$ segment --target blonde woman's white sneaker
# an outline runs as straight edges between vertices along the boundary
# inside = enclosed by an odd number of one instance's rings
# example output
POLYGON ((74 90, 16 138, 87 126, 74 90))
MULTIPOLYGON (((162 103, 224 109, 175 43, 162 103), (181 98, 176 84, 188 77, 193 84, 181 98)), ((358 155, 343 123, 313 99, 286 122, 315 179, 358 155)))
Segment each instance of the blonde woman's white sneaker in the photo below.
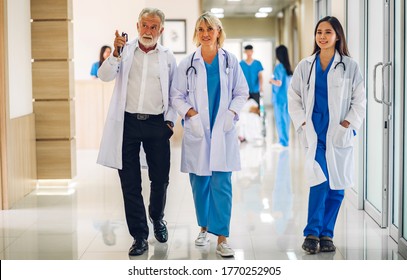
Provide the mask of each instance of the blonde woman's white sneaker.
POLYGON ((207 235, 207 231, 203 232, 200 232, 196 240, 195 241, 195 245, 198 246, 203 246, 207 245, 210 241, 209 237, 207 235))
POLYGON ((224 241, 217 245, 216 249, 216 253, 222 256, 223 257, 230 257, 234 256, 235 253, 228 244, 224 241))

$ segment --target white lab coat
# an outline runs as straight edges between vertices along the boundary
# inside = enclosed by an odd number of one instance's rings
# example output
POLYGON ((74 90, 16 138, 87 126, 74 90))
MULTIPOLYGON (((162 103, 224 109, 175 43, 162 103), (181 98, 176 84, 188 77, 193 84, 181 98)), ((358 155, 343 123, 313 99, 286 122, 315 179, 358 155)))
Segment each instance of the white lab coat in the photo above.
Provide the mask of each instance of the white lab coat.
MULTIPOLYGON (((97 161, 99 164, 117 169, 122 169, 122 149, 124 122, 124 117, 126 102, 129 72, 132 64, 135 50, 138 45, 138 39, 127 43, 123 50, 122 58, 119 62, 117 58, 111 56, 102 64, 98 71, 98 77, 103 81, 110 81, 116 78, 115 86, 106 120, 97 161)), ((169 49, 157 44, 160 69, 160 78, 164 107, 164 118, 175 123, 177 116, 176 112, 169 104, 169 92, 176 68, 176 61, 174 55, 169 49)))
POLYGON ((211 137, 208 105, 207 76, 200 46, 196 51, 192 64, 196 68, 197 76, 191 68, 188 72, 188 80, 186 73, 191 64, 192 53, 183 59, 178 66, 170 95, 171 104, 185 121, 182 145, 181 166, 181 171, 187 173, 193 173, 200 176, 211 176, 213 171, 229 172, 240 170, 240 161, 239 144, 235 124, 238 119, 238 115, 250 95, 247 83, 238 61, 234 55, 221 49, 218 50, 221 91, 219 108, 213 128, 211 137), (185 115, 191 107, 198 112, 197 116, 185 119, 185 115), (228 60, 229 74, 226 73, 226 57, 228 60), (194 132, 197 128, 204 132, 200 135, 194 132), (187 82, 191 90, 187 93, 187 82), (227 122, 234 123, 228 128, 227 122), (229 110, 236 112, 236 117, 229 110))
MULTIPOLYGON (((363 78, 358 65, 354 60, 347 56, 343 56, 343 62, 346 68, 346 72, 340 63, 335 70, 336 63, 340 62, 340 54, 336 52, 333 62, 328 73, 328 96, 329 122, 326 140, 326 156, 330 185, 330 189, 344 189, 352 186, 354 178, 354 140, 353 129, 355 131, 361 127, 365 114, 366 101, 363 78), (345 128, 339 124, 344 120, 350 121, 350 128, 345 128)), ((308 87, 307 83, 312 63, 315 59, 315 55, 304 59, 299 63, 294 72, 288 92, 289 112, 295 128, 299 135, 300 140, 306 148, 305 172, 307 185, 311 187, 319 184, 327 180, 320 166, 315 159, 317 144, 317 135, 314 128, 312 121, 312 114, 314 105, 315 91, 315 64, 313 68, 308 87), (305 127, 301 126, 306 121, 305 127)))

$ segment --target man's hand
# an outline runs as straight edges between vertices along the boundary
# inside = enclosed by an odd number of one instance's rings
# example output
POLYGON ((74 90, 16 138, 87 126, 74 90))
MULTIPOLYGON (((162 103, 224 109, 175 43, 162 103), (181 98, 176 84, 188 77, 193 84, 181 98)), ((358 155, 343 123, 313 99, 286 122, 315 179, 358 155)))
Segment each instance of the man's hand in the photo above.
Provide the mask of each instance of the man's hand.
POLYGON ((119 30, 116 30, 115 35, 114 46, 114 50, 113 55, 114 57, 118 57, 119 55, 118 50, 124 46, 125 46, 126 42, 126 38, 121 36, 120 35, 118 31, 119 30))

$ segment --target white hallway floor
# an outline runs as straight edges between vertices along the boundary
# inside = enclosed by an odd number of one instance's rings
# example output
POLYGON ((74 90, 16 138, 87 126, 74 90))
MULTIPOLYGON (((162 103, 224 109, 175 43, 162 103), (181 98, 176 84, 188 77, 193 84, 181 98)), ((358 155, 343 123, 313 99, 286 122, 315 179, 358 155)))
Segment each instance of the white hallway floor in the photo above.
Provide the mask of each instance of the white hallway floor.
MULTIPOLYGON (((389 236, 387 229, 381 229, 364 211, 358 210, 349 199, 345 199, 338 218, 334 239, 338 250, 334 253, 307 254, 300 248, 303 241, 302 231, 305 224, 307 211, 308 188, 304 186, 303 173, 303 155, 296 141, 292 141, 290 148, 284 151, 271 148, 271 136, 267 137, 266 144, 243 143, 241 147, 242 171, 233 174, 233 209, 229 242, 236 252, 235 259, 287 260, 306 259, 316 260, 321 259, 377 259, 403 259, 397 252, 397 245, 389 236)), ((12 210, 0 211, 0 259, 28 260, 37 259, 90 259, 95 260, 118 259, 129 259, 128 250, 132 242, 126 226, 119 179, 116 171, 95 164, 97 151, 91 150, 79 150, 77 154, 78 166, 78 176, 69 183, 69 187, 56 188, 41 182, 42 186, 19 202, 12 210)), ((165 219, 168 223, 169 239, 166 244, 160 244, 154 239, 150 225, 149 251, 143 255, 131 259, 173 259, 177 260, 220 259, 215 252, 216 236, 211 236, 211 244, 203 248, 195 247, 194 242, 199 229, 196 222, 192 196, 187 174, 179 173, 181 147, 172 143, 172 165, 165 219)), ((147 171, 143 170, 144 198, 148 202, 149 189, 147 171)))

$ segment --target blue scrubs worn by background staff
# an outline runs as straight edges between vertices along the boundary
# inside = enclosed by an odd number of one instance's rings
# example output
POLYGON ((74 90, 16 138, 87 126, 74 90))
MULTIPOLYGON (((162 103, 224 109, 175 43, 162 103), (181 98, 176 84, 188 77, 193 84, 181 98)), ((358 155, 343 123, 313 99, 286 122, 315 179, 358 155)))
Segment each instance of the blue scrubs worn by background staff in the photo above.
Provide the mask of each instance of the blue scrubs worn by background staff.
POLYGON ((262 75, 263 67, 260 61, 253 59, 253 45, 248 45, 244 47, 244 51, 246 55, 246 60, 240 61, 240 65, 248 84, 249 88, 249 96, 253 99, 260 105, 260 93, 263 91, 262 86, 262 79, 263 81, 262 75))
POLYGON ((291 76, 288 76, 283 64, 280 63, 275 67, 273 80, 281 81, 281 86, 272 85, 272 102, 273 106, 277 132, 279 140, 279 143, 286 148, 289 144, 290 119, 288 111, 288 103, 287 92, 290 81, 291 76))

